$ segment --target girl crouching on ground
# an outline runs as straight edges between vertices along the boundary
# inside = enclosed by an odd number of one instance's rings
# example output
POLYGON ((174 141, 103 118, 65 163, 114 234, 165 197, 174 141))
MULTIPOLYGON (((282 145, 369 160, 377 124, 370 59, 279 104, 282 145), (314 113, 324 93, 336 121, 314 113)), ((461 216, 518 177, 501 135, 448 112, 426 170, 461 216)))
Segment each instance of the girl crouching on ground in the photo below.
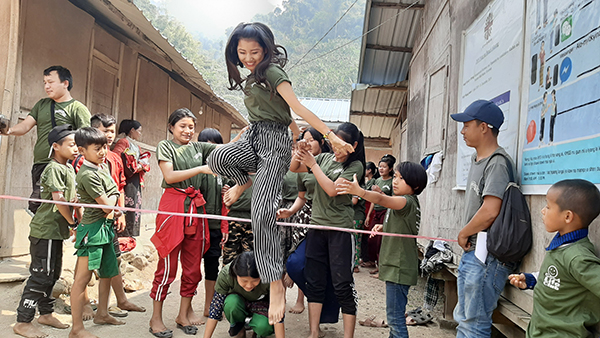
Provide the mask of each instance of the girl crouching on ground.
POLYGON ((218 323, 222 318, 223 312, 230 323, 229 336, 245 337, 245 327, 246 319, 250 318, 248 324, 257 337, 266 337, 275 333, 276 338, 285 338, 285 328, 283 322, 278 323, 273 326, 269 324, 268 316, 269 298, 269 284, 262 284, 257 269, 254 253, 250 251, 241 253, 229 264, 223 267, 218 276, 215 287, 215 292, 210 307, 209 316, 203 338, 211 338, 218 323))

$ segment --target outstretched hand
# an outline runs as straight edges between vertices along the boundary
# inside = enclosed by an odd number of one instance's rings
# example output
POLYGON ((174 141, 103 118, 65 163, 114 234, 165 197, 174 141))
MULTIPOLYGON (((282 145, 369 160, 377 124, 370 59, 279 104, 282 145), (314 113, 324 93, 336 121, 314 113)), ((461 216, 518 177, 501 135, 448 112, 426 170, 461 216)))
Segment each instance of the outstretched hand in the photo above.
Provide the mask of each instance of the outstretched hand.
POLYGON ((309 168, 313 168, 311 167, 316 164, 316 161, 312 153, 303 148, 299 148, 296 154, 296 155, 298 159, 301 163, 305 165, 309 168))
POLYGON ((336 188, 338 195, 348 194, 355 195, 361 197, 364 195, 362 191, 363 190, 360 186, 358 182, 356 174, 354 174, 353 178, 353 182, 346 179, 342 178, 340 182, 337 183, 336 188))
POLYGON ((377 232, 381 232, 383 229, 383 224, 376 224, 372 229, 369 238, 371 238, 375 237, 377 232))
POLYGON ((527 287, 525 275, 522 273, 520 274, 510 274, 508 278, 511 284, 516 287, 520 289, 526 289, 527 287))
POLYGON ((333 147, 334 152, 337 152, 343 155, 346 155, 354 152, 354 147, 344 141, 332 132, 330 132, 328 137, 331 143, 332 149, 333 147))

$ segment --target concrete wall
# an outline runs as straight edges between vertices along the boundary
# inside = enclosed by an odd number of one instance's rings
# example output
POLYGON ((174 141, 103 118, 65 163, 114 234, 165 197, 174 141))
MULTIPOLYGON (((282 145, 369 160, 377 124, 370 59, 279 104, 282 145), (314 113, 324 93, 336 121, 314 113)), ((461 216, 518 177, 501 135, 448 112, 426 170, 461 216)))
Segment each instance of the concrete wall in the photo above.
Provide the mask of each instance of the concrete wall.
MULTIPOLYGON (((222 131, 225 140, 230 138, 231 117, 223 117, 193 93, 191 87, 175 81, 165 70, 149 60, 156 60, 164 57, 110 29, 107 25, 67 0, 0 0, 0 45, 10 47, 0 50, 0 83, 5 87, 2 104, 2 113, 9 116, 12 126, 24 119, 37 101, 46 96, 43 87, 43 70, 52 65, 62 65, 70 69, 73 76, 72 96, 90 108, 92 114, 99 112, 112 113, 119 121, 133 117, 142 123, 143 133, 140 145, 143 151, 150 151, 153 156, 150 173, 146 177, 146 187, 143 192, 143 208, 156 209, 162 192, 160 185, 162 178, 155 156, 155 147, 158 142, 168 137, 167 120, 170 113, 177 108, 188 107, 198 116, 198 129, 213 127, 222 131)), ((31 180, 30 171, 36 134, 35 128, 23 137, 0 137, 0 193, 17 196, 29 196, 31 192, 31 180)), ((29 244, 27 238, 30 218, 25 211, 27 203, 20 201, 0 201, 0 257, 27 253, 29 244)), ((144 226, 153 227, 154 215, 145 215, 142 219, 144 226)))
MULTIPOLYGON (((427 187, 419 197, 422 207, 422 223, 420 235, 431 236, 455 239, 463 225, 462 220, 464 208, 464 191, 453 190, 456 170, 457 134, 462 126, 450 119, 449 114, 458 111, 458 90, 459 86, 462 34, 480 14, 490 1, 486 0, 430 0, 426 3, 411 62, 408 113, 406 129, 406 140, 397 135, 399 131, 394 132, 394 150, 400 142, 401 153, 406 153, 406 157, 400 159, 418 162, 425 155, 424 126, 429 77, 441 67, 448 67, 446 114, 446 123, 439 132, 445 132, 443 166, 438 182, 427 187)), ((528 196, 534 227, 534 244, 531 252, 524 260, 521 267, 522 271, 538 271, 545 253, 544 248, 553 236, 545 231, 541 218, 540 211, 545 204, 545 196, 528 196)), ((508 298, 530 313, 532 309, 531 293, 520 292, 509 286, 505 291, 508 298)), ((590 237, 600 250, 600 221, 597 220, 590 229, 590 237)), ((452 244, 452 250, 460 256, 462 249, 456 244, 452 244)))

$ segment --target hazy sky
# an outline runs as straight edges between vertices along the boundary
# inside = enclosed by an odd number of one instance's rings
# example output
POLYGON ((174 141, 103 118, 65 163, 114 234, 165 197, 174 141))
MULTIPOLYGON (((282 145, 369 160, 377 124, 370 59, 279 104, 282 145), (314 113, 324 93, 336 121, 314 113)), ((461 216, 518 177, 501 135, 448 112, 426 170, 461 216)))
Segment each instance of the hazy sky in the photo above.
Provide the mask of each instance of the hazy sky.
POLYGON ((161 4, 167 8, 169 14, 183 23, 191 33, 199 32, 210 38, 215 38, 224 37, 226 28, 234 26, 243 21, 250 21, 255 14, 260 13, 268 13, 281 4, 283 0, 154 0, 153 2, 161 4))

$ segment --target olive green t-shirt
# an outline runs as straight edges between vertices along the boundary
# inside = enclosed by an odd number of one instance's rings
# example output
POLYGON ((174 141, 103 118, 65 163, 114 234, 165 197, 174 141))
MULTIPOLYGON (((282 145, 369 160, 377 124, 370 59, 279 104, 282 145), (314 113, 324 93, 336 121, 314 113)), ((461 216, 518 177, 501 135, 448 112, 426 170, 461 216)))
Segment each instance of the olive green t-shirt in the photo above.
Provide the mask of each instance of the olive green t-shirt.
MULTIPOLYGON (((171 140, 163 140, 158 143, 156 151, 158 161, 172 162, 173 170, 184 170, 189 169, 206 164, 206 160, 212 151, 216 148, 216 144, 201 142, 191 142, 186 145, 181 145, 177 144, 171 140)), ((174 188, 185 189, 191 186, 196 189, 200 189, 207 185, 206 180, 206 175, 197 175, 183 181, 169 184, 163 178, 161 188, 174 188)), ((203 194, 205 192, 201 190, 203 194)))
MULTIPOLYGON (((393 178, 388 178, 390 179, 385 180, 381 177, 380 177, 375 180, 375 181, 373 185, 375 185, 379 186, 384 193, 389 196, 393 196, 393 188, 392 184, 393 182, 393 178)), ((374 209, 374 210, 378 211, 385 210, 386 208, 382 206, 375 204, 374 209)))
POLYGON ((294 201, 298 196, 297 174, 288 170, 284 177, 283 185, 282 190, 282 200, 289 200, 294 201))
MULTIPOLYGON (((251 203, 252 197, 253 185, 252 185, 242 193, 239 199, 234 203, 230 206, 230 210, 228 216, 240 218, 244 218, 249 219, 251 216, 251 203)), ((250 174, 249 177, 254 182, 255 174, 250 174)))
POLYGON ((244 99, 245 106, 247 107, 250 122, 268 121, 279 122, 287 126, 291 124, 292 120, 289 106, 286 101, 282 98, 276 90, 277 86, 283 82, 287 82, 291 83, 285 71, 279 65, 271 64, 266 70, 265 74, 267 83, 271 86, 272 92, 266 84, 257 84, 254 77, 251 73, 248 79, 245 89, 246 95, 244 99))
MULTIPOLYGON (((222 203, 222 197, 221 192, 223 185, 223 180, 221 176, 217 176, 209 174, 200 174, 201 184, 200 189, 204 197, 206 202, 205 206, 206 214, 221 215, 222 203)), ((220 229, 221 220, 215 219, 208 219, 209 229, 213 230, 220 229)))
MULTIPOLYGON (((49 98, 45 98, 38 101, 34 106, 29 114, 36 120, 37 130, 37 140, 34 147, 34 164, 46 163, 50 162, 49 154, 50 150, 50 146, 48 143, 48 135, 52 129, 51 114, 51 104, 53 100, 49 98)), ((70 124, 75 130, 84 127, 89 127, 91 115, 87 107, 80 102, 74 99, 64 102, 55 102, 55 120, 57 126, 66 124, 70 124)))
MULTIPOLYGON (((46 167, 41 175, 40 182, 41 199, 48 200, 53 200, 52 195, 53 192, 62 192, 66 201, 71 202, 76 196, 75 171, 71 165, 64 165, 52 160, 46 167)), ((46 203, 42 203, 38 209, 30 224, 30 236, 37 238, 45 239, 60 240, 69 238, 68 222, 59 211, 56 204, 46 203)), ((69 208, 72 212, 72 207, 69 208)))
POLYGON ((253 302, 264 298, 268 299, 270 288, 269 283, 262 283, 257 286, 251 291, 249 292, 242 288, 237 281, 237 278, 232 277, 230 274, 230 263, 224 266, 219 273, 215 286, 215 292, 224 295, 228 295, 234 293, 238 294, 248 301, 253 302))
MULTIPOLYGON (((383 236, 382 241, 379 258, 379 280, 386 281, 406 285, 416 285, 418 276, 418 252, 416 239, 400 237, 383 236)), ((407 204, 402 209, 398 210, 388 209, 385 218, 382 232, 412 235, 417 235, 420 227, 421 214, 419 201, 415 195, 405 195, 407 204)))
POLYGON ((297 181, 298 191, 305 191, 305 199, 308 201, 312 201, 316 187, 318 183, 313 173, 301 172, 303 173, 297 173, 297 181))
POLYGON ((367 190, 371 190, 372 187, 376 180, 375 178, 372 178, 366 182, 365 185, 365 189, 367 190))
MULTIPOLYGON (((330 197, 318 183, 315 189, 312 208, 311 224, 340 227, 343 228, 353 228, 354 213, 352 201, 352 195, 347 194, 330 197)), ((335 161, 335 155, 331 153, 322 153, 315 157, 317 163, 328 178, 335 182, 340 177, 353 181, 353 175, 361 175, 364 169, 360 161, 354 161, 344 170, 343 163, 335 161)))
MULTIPOLYGON (((119 194, 117 186, 110 175, 108 167, 105 163, 100 166, 96 166, 86 160, 81 167, 76 175, 77 191, 80 203, 85 204, 98 204, 95 199, 103 195, 108 197, 119 194)), ((84 213, 80 223, 83 224, 90 224, 106 217, 107 214, 100 208, 84 208, 84 213)))
POLYGON ((587 237, 576 242, 563 245, 555 249, 547 251, 541 266, 536 284, 534 288, 533 309, 527 331, 527 338, 535 338, 539 337, 548 338, 579 337, 595 338, 585 327, 591 327, 600 323, 600 259, 596 256, 594 246, 587 237))

